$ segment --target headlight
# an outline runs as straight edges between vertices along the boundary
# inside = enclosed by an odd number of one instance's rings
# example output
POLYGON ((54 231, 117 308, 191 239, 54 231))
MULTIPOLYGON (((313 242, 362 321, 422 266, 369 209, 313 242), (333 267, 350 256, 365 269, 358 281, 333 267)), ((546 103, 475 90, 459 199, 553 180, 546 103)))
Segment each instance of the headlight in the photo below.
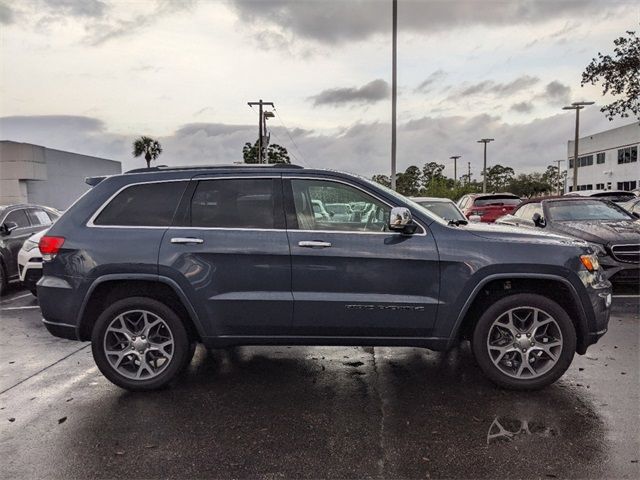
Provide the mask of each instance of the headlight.
POLYGON ((30 240, 27 240, 23 245, 23 249, 26 251, 30 251, 38 247, 38 243, 34 242, 30 240))
POLYGON ((608 254, 607 253, 604 247, 600 244, 595 243, 587 242, 588 246, 592 248, 596 255, 601 256, 605 256, 608 254))
POLYGON ((599 270, 599 264, 598 260, 597 255, 592 254, 588 255, 581 255, 580 258, 582 264, 589 272, 593 272, 599 270))

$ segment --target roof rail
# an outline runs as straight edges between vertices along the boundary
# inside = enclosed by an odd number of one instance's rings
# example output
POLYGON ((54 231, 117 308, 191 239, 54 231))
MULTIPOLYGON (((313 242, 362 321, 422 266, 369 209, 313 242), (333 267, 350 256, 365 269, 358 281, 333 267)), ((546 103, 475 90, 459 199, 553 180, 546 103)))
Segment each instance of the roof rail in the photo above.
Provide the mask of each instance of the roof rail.
POLYGON ((239 164, 226 164, 204 165, 166 166, 168 165, 163 165, 147 168, 138 168, 130 170, 124 173, 138 173, 170 171, 191 170, 204 170, 217 169, 240 168, 273 168, 296 169, 303 169, 304 167, 299 165, 279 163, 269 164, 248 164, 243 163, 239 164))

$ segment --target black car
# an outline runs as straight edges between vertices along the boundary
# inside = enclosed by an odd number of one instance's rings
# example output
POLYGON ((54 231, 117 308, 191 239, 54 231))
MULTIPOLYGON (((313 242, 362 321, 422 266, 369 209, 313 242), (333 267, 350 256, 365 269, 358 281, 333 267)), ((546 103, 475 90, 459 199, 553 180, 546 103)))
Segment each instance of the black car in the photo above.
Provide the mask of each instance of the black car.
POLYGON ((309 169, 288 165, 145 168, 94 182, 95 187, 71 207, 40 240, 44 274, 36 286, 45 326, 53 334, 68 339, 91 340, 94 359, 101 372, 114 383, 130 390, 150 390, 169 383, 191 359, 196 341, 213 348, 237 345, 339 345, 416 346, 443 351, 469 338, 482 371, 498 385, 518 389, 538 389, 560 378, 576 353, 582 354, 607 331, 612 291, 586 242, 535 230, 447 222, 409 199, 366 179, 333 171, 309 169), (353 215, 318 216, 312 207, 319 203, 352 205, 353 215))
POLYGON ((608 279, 615 283, 638 283, 640 279, 640 220, 617 204, 607 200, 570 196, 527 200, 514 213, 500 219, 497 223, 542 228, 550 232, 567 235, 587 241, 598 255, 600 263, 608 279))
POLYGON ((4 291, 8 283, 19 279, 18 262, 18 254, 23 244, 31 235, 47 228, 61 215, 56 209, 38 205, 22 204, 0 206, 0 296, 4 291))

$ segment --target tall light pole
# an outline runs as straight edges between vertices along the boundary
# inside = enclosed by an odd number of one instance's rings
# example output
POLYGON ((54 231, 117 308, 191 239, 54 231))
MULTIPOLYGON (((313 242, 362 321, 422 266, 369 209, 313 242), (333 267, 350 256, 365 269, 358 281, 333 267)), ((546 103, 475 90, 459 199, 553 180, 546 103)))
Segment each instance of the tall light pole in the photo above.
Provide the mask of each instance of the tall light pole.
POLYGON ((454 186, 456 182, 457 184, 457 160, 462 157, 459 155, 455 155, 448 158, 454 160, 454 186))
POLYGON ((560 195, 561 193, 560 184, 561 186, 561 176, 560 163, 566 161, 562 159, 560 159, 555 161, 557 164, 557 194, 560 195))
POLYGON ((391 188, 396 191, 396 111, 397 89, 397 0, 392 0, 392 106, 391 159, 391 188))
POLYGON ((483 179, 483 193, 486 193, 486 188, 487 182, 486 178, 487 158, 487 144, 495 139, 491 138, 484 138, 479 140, 478 139, 477 143, 483 143, 484 145, 484 158, 483 179))
POLYGON ((576 114, 575 131, 574 147, 573 168, 573 186, 572 190, 577 192, 578 184, 578 154, 579 132, 579 114, 580 110, 584 108, 584 106, 592 105, 596 102, 583 101, 578 102, 574 102, 569 106, 564 106, 562 110, 575 110, 576 114))
MULTIPOLYGON (((257 163, 262 163, 263 157, 263 128, 267 129, 266 128, 265 119, 263 112, 263 106, 268 105, 275 109, 273 102, 265 102, 261 99, 256 102, 248 102, 248 106, 252 107, 255 105, 259 105, 259 112, 258 125, 259 129, 258 146, 258 153, 257 163)), ((270 115, 273 116, 273 114, 270 115)))

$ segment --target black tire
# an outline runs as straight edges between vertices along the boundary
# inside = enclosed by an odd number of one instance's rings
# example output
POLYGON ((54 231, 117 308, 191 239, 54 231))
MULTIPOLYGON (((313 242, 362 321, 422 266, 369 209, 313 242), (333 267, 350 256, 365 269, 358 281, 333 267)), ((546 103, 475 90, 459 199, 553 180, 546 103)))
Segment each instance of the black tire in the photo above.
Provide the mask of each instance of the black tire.
POLYGON ((186 366, 191 359, 191 343, 184 325, 176 313, 166 305, 156 300, 145 297, 132 297, 117 301, 107 308, 98 318, 94 325, 91 339, 93 357, 101 373, 110 381, 116 385, 129 391, 146 391, 159 389, 168 385, 186 366), (139 310, 149 311, 163 320, 169 329, 174 341, 172 357, 167 366, 155 377, 148 379, 131 379, 121 374, 112 366, 107 358, 104 348, 104 342, 107 329, 112 321, 121 314, 130 310, 139 310))
POLYGON ((478 364, 486 376, 498 386, 515 390, 534 390, 542 388, 551 384, 561 377, 570 365, 576 350, 576 333, 574 325, 565 310, 558 304, 549 298, 535 294, 520 293, 504 297, 492 304, 479 319, 475 327, 472 340, 472 350, 478 364), (556 362, 550 369, 541 375, 533 378, 515 378, 502 371, 492 360, 487 345, 488 338, 494 321, 510 310, 523 307, 521 308, 531 307, 541 310, 551 316, 556 322, 562 335, 562 347, 556 362))
POLYGON ((6 293, 7 283, 7 278, 3 263, 0 260, 0 296, 4 295, 6 293))

